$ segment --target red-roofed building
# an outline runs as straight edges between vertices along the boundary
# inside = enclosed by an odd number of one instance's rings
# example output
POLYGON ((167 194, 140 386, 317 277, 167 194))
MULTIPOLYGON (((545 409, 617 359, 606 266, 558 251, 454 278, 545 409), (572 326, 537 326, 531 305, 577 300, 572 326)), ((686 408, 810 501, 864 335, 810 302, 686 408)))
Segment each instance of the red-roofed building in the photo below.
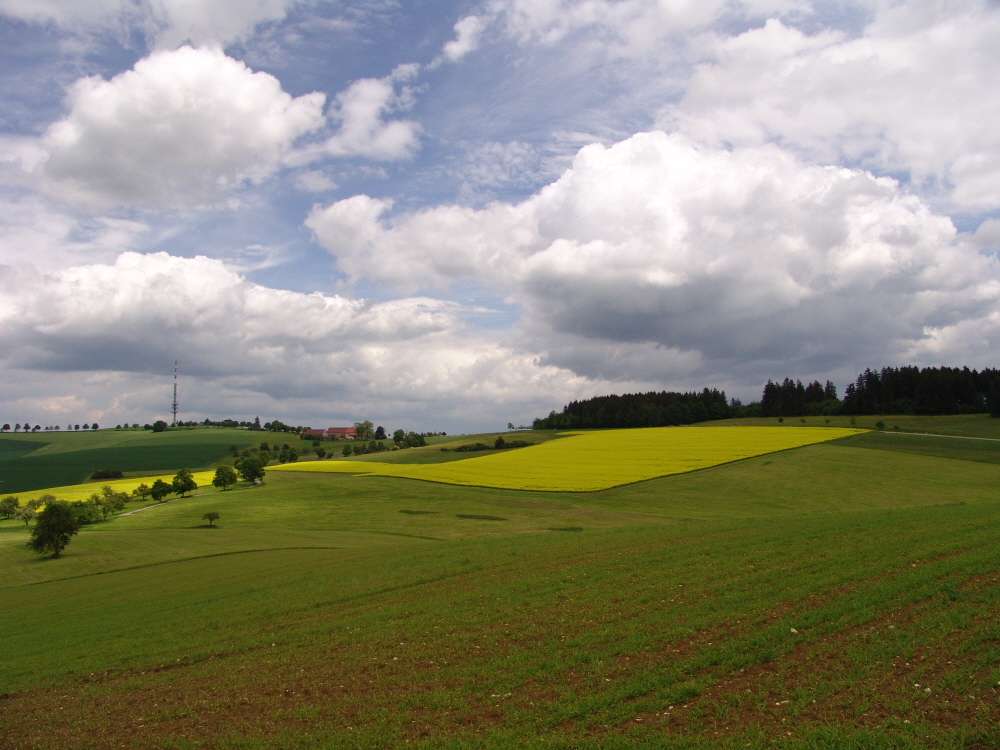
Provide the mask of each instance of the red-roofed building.
POLYGON ((354 427, 330 427, 326 432, 328 439, 336 440, 343 439, 355 439, 356 435, 354 427))
POLYGON ((331 440, 356 439, 356 434, 353 427, 332 427, 325 430, 319 429, 311 429, 304 432, 303 437, 322 440, 327 439, 331 440))

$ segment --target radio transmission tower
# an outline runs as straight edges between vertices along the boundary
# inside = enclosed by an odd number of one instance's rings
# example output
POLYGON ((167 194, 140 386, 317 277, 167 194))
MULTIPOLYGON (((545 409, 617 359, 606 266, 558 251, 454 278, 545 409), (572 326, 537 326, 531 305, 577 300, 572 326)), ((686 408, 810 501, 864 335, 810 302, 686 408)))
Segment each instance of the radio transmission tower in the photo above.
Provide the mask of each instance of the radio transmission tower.
POLYGON ((172 426, 176 426, 177 422, 178 403, 177 396, 177 362, 175 359, 174 373, 173 396, 172 407, 173 421, 172 426))

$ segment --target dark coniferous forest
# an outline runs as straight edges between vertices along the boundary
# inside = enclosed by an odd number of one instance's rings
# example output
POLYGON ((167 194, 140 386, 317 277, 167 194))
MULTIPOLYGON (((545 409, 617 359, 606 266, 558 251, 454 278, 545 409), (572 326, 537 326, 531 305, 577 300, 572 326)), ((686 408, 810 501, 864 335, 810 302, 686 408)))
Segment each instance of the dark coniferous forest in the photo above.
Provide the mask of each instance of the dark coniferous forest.
POLYGON ((841 399, 833 382, 804 384, 786 377, 782 382, 767 381, 760 401, 745 405, 735 399, 727 401, 724 391, 706 388, 699 393, 656 392, 602 396, 570 403, 559 413, 553 411, 546 418, 534 419, 534 429, 611 428, 667 426, 738 417, 775 417, 892 414, 938 415, 984 413, 1000 418, 1000 369, 924 368, 905 366, 900 368, 866 369, 845 391, 841 399))

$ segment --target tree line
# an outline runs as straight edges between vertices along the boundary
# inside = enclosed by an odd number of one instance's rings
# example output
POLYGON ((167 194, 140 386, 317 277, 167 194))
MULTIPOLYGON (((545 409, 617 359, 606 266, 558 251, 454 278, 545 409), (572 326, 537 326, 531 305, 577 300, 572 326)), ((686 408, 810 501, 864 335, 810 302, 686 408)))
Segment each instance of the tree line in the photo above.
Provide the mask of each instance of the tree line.
POLYGON ((981 370, 967 368, 905 366, 896 368, 867 369, 845 388, 842 399, 832 381, 804 383, 800 380, 766 381, 760 401, 744 404, 737 399, 726 400, 725 391, 705 388, 700 392, 655 392, 601 396, 569 403, 560 412, 552 411, 547 417, 534 419, 533 429, 622 428, 667 426, 739 417, 777 417, 888 414, 940 415, 986 413, 1000 418, 1000 370, 988 368, 981 370))
POLYGON ((546 417, 533 420, 533 429, 618 428, 672 426, 744 415, 740 402, 727 402, 725 391, 705 387, 700 393, 694 392, 681 393, 664 391, 639 394, 609 395, 568 403, 560 413, 552 412, 546 417))
POLYGON ((879 370, 867 369, 846 387, 842 399, 837 399, 837 390, 830 381, 821 386, 817 381, 807 385, 786 378, 780 383, 769 381, 765 386, 761 402, 761 415, 767 417, 782 416, 853 415, 891 414, 941 415, 987 413, 1000 418, 1000 370, 987 368, 980 371, 968 368, 903 366, 898 368, 886 367, 879 370))

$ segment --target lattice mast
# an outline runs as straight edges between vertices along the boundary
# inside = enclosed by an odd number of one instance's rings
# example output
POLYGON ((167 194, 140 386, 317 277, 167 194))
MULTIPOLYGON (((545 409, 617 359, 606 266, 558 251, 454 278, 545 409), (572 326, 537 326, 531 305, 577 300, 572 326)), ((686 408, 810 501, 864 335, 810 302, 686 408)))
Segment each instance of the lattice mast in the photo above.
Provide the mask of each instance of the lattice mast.
POLYGON ((177 361, 175 360, 174 372, 173 395, 172 407, 173 421, 172 426, 176 426, 177 422, 178 403, 177 394, 177 361))

